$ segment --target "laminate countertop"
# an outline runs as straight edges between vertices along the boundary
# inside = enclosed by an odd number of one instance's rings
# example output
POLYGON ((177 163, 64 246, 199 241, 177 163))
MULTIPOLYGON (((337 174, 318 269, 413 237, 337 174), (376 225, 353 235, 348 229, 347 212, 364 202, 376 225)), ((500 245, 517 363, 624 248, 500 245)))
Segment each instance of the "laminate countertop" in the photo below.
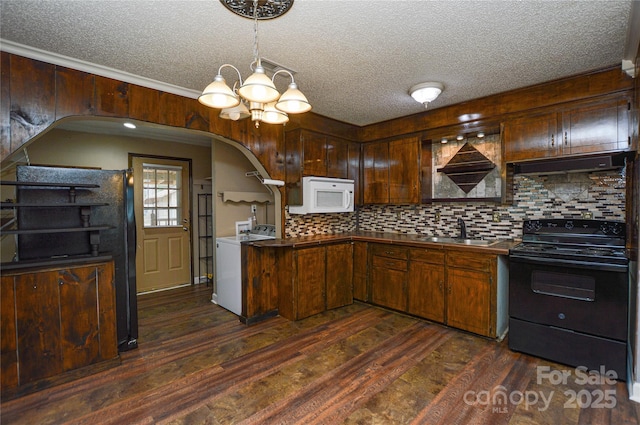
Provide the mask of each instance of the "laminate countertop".
POLYGON ((306 236, 283 239, 275 239, 243 242, 243 244, 260 247, 285 248, 292 248, 297 249, 309 247, 316 245, 338 243, 352 241, 358 241, 402 245, 407 246, 453 250, 461 250, 479 252, 489 254, 504 255, 508 255, 510 248, 516 245, 520 241, 506 240, 489 240, 487 245, 469 245, 463 243, 432 241, 428 235, 403 234, 380 232, 348 232, 349 233, 313 235, 315 236, 306 236))

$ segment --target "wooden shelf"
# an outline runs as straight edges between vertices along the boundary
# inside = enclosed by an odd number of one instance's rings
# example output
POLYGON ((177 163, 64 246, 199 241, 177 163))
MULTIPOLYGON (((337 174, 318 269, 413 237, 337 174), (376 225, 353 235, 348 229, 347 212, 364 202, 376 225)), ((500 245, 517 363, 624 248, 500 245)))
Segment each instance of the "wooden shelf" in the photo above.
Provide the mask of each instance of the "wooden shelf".
POLYGON ((0 202, 0 209, 17 208, 45 208, 72 207, 76 208, 81 207, 106 206, 108 206, 108 203, 43 203, 27 203, 15 202, 17 203, 9 202, 0 202))
POLYGON ((43 182, 35 182, 13 181, 0 181, 0 185, 25 186, 33 187, 56 188, 99 188, 100 186, 96 184, 69 183, 43 182))
POLYGON ((91 226, 87 227, 60 228, 31 229, 11 229, 2 232, 8 234, 36 234, 59 233, 88 232, 99 231, 112 229, 115 227, 109 226, 91 226))

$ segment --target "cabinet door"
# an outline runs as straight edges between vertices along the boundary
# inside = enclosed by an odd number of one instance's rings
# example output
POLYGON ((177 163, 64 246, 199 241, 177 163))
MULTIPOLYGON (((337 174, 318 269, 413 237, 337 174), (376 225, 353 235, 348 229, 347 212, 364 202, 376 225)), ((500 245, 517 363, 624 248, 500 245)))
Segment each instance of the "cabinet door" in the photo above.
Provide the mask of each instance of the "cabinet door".
POLYGON ((60 270, 58 275, 60 311, 60 339, 64 371, 91 364, 100 358, 99 319, 97 306, 99 305, 97 295, 97 267, 84 267, 79 268, 60 270))
POLYGON ((420 201, 419 180, 419 166, 420 162, 419 158, 420 142, 418 137, 412 137, 404 139, 396 140, 389 142, 389 203, 395 204, 402 203, 417 203, 420 201))
POLYGON ((349 243, 330 245, 326 246, 326 308, 331 309, 351 304, 353 303, 353 245, 349 243))
POLYGON ((16 328, 19 372, 19 384, 21 385, 41 379, 59 374, 64 371, 61 347, 61 328, 58 281, 58 271, 53 271, 17 275, 15 279, 16 328))
POLYGON ((279 310, 283 312, 282 316, 293 321, 292 277, 294 266, 291 251, 267 247, 259 247, 248 244, 242 244, 241 250, 242 286, 242 320, 248 323, 273 314, 279 310), (279 297, 279 292, 284 295, 279 297))
POLYGON ((625 100, 614 100, 609 102, 572 109, 563 113, 563 130, 562 139, 564 153, 578 154, 596 152, 621 150, 629 148, 629 103, 625 100))
POLYGON ((325 289, 326 275, 325 266, 326 262, 325 253, 325 247, 315 247, 296 250, 297 281, 297 310, 296 319, 301 319, 321 312, 325 310, 325 289))
POLYGON ((353 247, 353 298, 363 301, 369 301, 368 296, 367 273, 367 243, 365 242, 355 241, 353 247))
POLYGON ((294 130, 285 134, 285 169, 286 199, 285 201, 287 205, 302 205, 302 161, 303 151, 300 130, 294 130))
POLYGON ((408 313, 439 322, 444 322, 445 315, 444 292, 444 264, 432 264, 421 262, 411 261, 409 265, 408 286, 408 313))
POLYGON ((14 276, 0 276, 0 290, 2 295, 0 298, 0 313, 1 317, 0 324, 0 379, 1 381, 0 388, 4 389, 18 386, 18 366, 15 313, 16 314, 15 304, 14 276))
POLYGON ((326 136, 321 134, 305 131, 302 132, 303 150, 303 158, 302 171, 303 175, 322 176, 327 176, 327 159, 326 136))
POLYGON ((406 311, 407 307, 406 285, 407 277, 407 261, 378 256, 372 256, 371 286, 371 301, 376 304, 383 306, 402 311, 406 311))
POLYGON ((389 203, 389 146, 387 142, 365 143, 363 149, 363 200, 364 204, 381 203, 389 203))
POLYGON ((355 205, 362 205, 362 192, 360 187, 361 155, 361 143, 351 142, 348 145, 348 167, 347 178, 349 179, 354 180, 354 199, 355 205))
POLYGON ((505 157, 506 162, 518 161, 556 156, 559 152, 559 145, 556 134, 558 126, 558 118, 556 112, 510 120, 505 124, 503 134, 505 157))
POLYGON ((348 178, 348 157, 349 143, 345 140, 340 139, 328 136, 326 138, 326 156, 327 160, 326 169, 326 174, 328 177, 341 178, 348 178))
POLYGON ((491 277, 490 273, 474 270, 470 270, 448 267, 447 272, 447 325, 483 335, 490 336, 491 332, 491 277))

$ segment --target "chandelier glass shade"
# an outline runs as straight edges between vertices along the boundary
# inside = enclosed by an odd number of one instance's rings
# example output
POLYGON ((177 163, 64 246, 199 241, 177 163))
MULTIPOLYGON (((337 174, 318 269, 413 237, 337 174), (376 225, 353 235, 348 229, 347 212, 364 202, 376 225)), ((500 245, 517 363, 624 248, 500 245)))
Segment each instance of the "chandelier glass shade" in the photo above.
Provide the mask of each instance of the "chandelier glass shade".
POLYGON ((311 106, 306 97, 298 88, 291 71, 284 69, 278 69, 270 79, 266 74, 258 52, 258 0, 253 0, 254 38, 254 60, 250 67, 253 72, 244 82, 240 72, 236 67, 230 64, 221 65, 213 82, 206 87, 198 98, 199 102, 209 107, 221 109, 220 117, 224 119, 239 120, 250 116, 257 126, 262 122, 281 124, 288 122, 288 114, 304 113, 310 110, 311 106), (281 95, 275 85, 274 80, 277 74, 287 74, 291 80, 286 91, 281 95), (231 90, 221 73, 224 68, 230 68, 236 71, 237 79, 231 90))

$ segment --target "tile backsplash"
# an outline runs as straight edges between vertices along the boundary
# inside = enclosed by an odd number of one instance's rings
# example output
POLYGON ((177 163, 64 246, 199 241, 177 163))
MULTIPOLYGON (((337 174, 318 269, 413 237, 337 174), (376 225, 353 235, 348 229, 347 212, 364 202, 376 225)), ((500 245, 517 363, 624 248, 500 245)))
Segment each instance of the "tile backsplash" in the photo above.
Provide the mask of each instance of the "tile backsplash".
POLYGON ((512 239, 521 237, 521 224, 524 219, 549 218, 589 218, 625 221, 625 169, 617 170, 549 175, 516 175, 514 179, 514 200, 512 206, 482 202, 441 202, 417 205, 369 205, 361 207, 354 213, 293 215, 286 215, 286 237, 291 237, 349 232, 357 230, 447 236, 459 236, 458 218, 465 220, 468 235, 472 237, 483 237, 493 239, 512 239))

